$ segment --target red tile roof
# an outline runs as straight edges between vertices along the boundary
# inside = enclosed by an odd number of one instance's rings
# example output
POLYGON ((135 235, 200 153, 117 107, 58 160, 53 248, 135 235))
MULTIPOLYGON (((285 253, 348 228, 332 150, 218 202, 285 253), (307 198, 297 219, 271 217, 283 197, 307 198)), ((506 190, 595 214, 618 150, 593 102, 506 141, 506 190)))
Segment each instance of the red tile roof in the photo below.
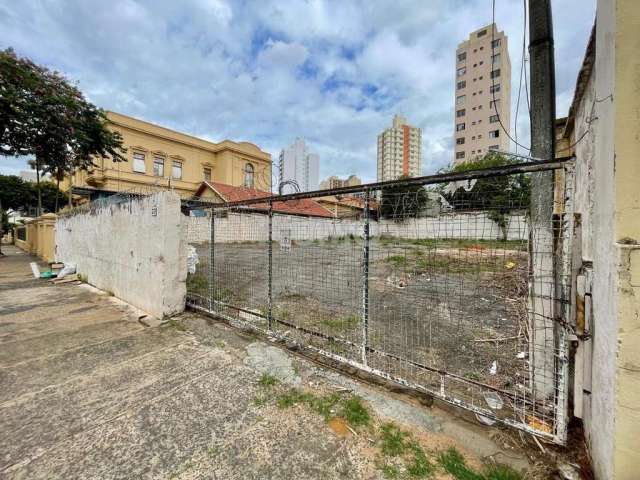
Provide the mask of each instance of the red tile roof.
MULTIPOLYGON (((204 188, 209 187, 227 202, 233 202, 272 196, 269 192, 258 190, 254 188, 234 186, 215 182, 203 182, 196 192, 195 196, 201 196, 204 188)), ((279 201, 273 202, 273 212, 280 213, 321 217, 334 218, 332 214, 313 199, 297 199, 299 200, 279 201)), ((267 202, 248 205, 247 207, 253 210, 268 210, 267 202)))

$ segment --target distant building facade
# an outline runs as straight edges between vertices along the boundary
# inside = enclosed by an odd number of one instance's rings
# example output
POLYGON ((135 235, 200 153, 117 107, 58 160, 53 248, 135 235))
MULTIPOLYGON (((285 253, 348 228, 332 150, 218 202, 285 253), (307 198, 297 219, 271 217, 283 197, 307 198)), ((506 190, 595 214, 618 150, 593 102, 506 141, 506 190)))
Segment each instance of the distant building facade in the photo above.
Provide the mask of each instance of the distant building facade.
MULTIPOLYGON (((279 181, 281 185, 285 182, 292 181, 296 183, 300 191, 310 191, 317 190, 319 185, 319 156, 309 151, 303 138, 297 138, 293 144, 281 151, 279 158, 279 181)), ((294 185, 288 184, 283 187, 282 194, 293 193, 297 191, 294 185)))
POLYGON ((226 140, 216 143, 114 112, 107 112, 108 128, 121 133, 126 149, 126 162, 114 162, 109 158, 94 158, 95 167, 91 172, 79 171, 63 182, 62 189, 66 190, 71 186, 75 194, 92 198, 105 192, 142 191, 151 187, 170 187, 183 197, 192 197, 203 181, 250 187, 263 191, 271 192, 271 156, 252 143, 226 140))
POLYGON ((403 177, 413 177, 420 176, 422 168, 421 129, 408 124, 406 118, 395 114, 391 127, 384 130, 377 138, 377 181, 384 181, 394 180, 403 177))
POLYGON ((331 176, 321 182, 319 188, 322 190, 338 188, 346 187, 351 186, 357 186, 362 184, 361 180, 358 176, 354 175, 350 175, 347 179, 342 179, 336 176, 331 176))
POLYGON ((511 66, 509 57, 507 36, 492 23, 471 33, 468 39, 459 44, 456 51, 455 94, 455 110, 454 133, 455 144, 454 163, 459 164, 483 155, 492 150, 509 151, 510 140, 501 126, 510 131, 511 66))

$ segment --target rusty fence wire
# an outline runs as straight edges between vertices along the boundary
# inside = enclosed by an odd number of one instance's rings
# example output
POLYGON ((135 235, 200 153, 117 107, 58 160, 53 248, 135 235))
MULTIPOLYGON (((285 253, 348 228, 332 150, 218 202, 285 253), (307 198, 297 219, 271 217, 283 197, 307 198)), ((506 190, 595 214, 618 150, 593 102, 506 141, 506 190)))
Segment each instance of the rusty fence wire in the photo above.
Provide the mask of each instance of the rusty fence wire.
POLYGON ((194 201, 186 205, 188 238, 194 262, 187 280, 189 306, 309 348, 334 359, 422 391, 475 413, 485 423, 501 422, 563 444, 566 437, 568 338, 571 328, 571 162, 558 162, 550 164, 530 163, 482 172, 435 176, 359 187, 215 204, 194 201))

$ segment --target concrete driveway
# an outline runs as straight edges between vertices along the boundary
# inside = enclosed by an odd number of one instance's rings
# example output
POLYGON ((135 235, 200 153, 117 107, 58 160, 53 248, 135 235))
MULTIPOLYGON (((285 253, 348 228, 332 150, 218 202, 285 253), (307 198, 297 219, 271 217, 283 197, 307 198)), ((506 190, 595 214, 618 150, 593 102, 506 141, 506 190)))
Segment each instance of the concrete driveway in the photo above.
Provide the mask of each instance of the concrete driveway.
POLYGON ((321 369, 266 342, 217 322, 189 313, 156 328, 141 324, 136 311, 84 285, 56 285, 32 278, 28 262, 35 259, 11 247, 2 247, 9 254, 0 260, 0 479, 94 479, 139 478, 284 479, 383 478, 374 426, 347 430, 336 428, 311 409, 299 405, 283 409, 278 396, 294 387, 327 392, 352 392, 363 398, 375 422, 394 421, 411 429, 427 450, 456 446, 472 465, 480 466, 480 457, 491 454, 522 469, 528 463, 523 455, 513 450, 500 458, 505 448, 489 438, 490 431, 456 421, 441 413, 400 400, 335 373, 321 369), (264 379, 274 377, 278 385, 265 387, 264 379))

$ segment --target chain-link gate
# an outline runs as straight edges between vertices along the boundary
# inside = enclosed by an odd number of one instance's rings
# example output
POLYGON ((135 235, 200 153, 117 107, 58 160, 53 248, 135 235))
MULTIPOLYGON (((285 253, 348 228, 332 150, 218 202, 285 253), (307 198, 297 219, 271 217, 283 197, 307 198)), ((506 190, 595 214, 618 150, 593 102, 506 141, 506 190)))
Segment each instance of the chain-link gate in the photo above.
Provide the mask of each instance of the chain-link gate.
POLYGON ((571 329, 571 248, 572 228, 570 162, 531 163, 332 190, 221 203, 193 202, 189 203, 188 240, 197 253, 198 262, 188 277, 188 303, 191 307, 296 343, 339 361, 420 390, 476 413, 486 424, 498 421, 564 444, 566 434, 568 333, 571 329), (555 182, 554 199, 538 193, 540 181, 555 182))

